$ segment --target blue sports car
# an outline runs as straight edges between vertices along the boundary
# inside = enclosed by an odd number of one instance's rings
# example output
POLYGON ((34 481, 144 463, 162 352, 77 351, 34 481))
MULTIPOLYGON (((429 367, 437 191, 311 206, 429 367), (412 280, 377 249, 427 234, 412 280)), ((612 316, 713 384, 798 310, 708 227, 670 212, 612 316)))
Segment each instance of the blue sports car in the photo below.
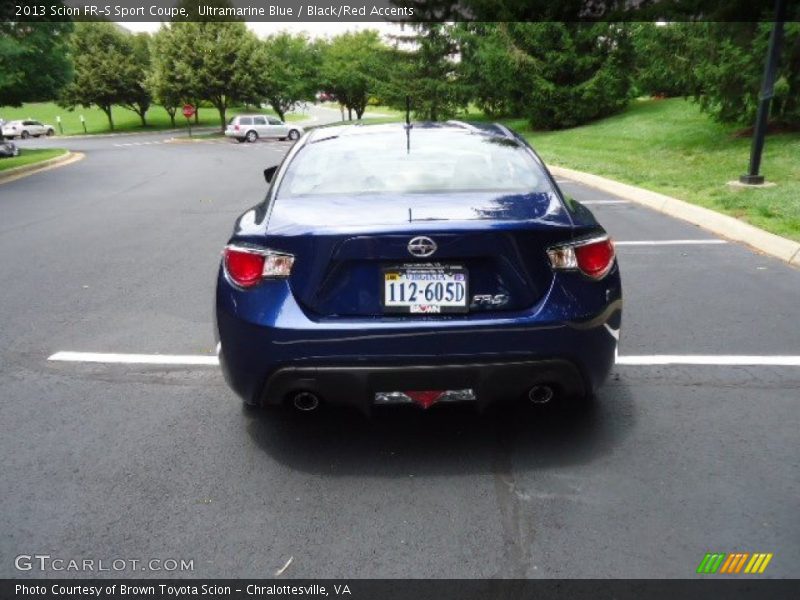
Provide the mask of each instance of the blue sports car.
POLYGON ((248 405, 288 404, 307 412, 324 405, 351 405, 366 411, 381 405, 473 402, 479 409, 500 401, 546 403, 554 398, 589 396, 604 382, 614 364, 621 321, 621 284, 613 243, 586 207, 563 195, 541 159, 521 136, 501 125, 476 125, 453 121, 443 123, 397 124, 319 128, 302 136, 279 166, 264 170, 269 187, 265 200, 239 217, 222 257, 216 289, 216 324, 220 362, 227 382, 248 405))

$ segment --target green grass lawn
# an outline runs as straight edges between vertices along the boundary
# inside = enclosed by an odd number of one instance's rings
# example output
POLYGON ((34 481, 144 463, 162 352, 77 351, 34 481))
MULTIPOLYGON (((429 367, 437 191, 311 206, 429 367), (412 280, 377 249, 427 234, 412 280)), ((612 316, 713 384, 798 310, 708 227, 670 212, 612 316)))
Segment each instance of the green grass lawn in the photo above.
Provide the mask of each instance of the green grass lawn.
POLYGON ((604 176, 666 194, 737 217, 776 234, 800 241, 800 133, 773 134, 767 137, 762 163, 762 172, 768 181, 776 183, 775 188, 735 190, 725 184, 747 171, 751 139, 733 135, 741 128, 720 125, 701 112, 695 104, 681 99, 635 101, 624 113, 584 126, 562 131, 548 132, 532 131, 522 120, 507 122, 522 131, 546 162, 604 176))
POLYGON ((21 149, 20 153, 17 157, 7 158, 0 158, 0 171, 44 161, 64 154, 68 151, 64 149, 21 149))
MULTIPOLYGON (((110 132, 106 114, 96 107, 84 108, 79 107, 71 112, 53 103, 28 103, 19 108, 0 107, 0 117, 6 120, 33 119, 52 125, 58 134, 57 116, 61 117, 64 135, 85 134, 79 118, 82 114, 85 118, 87 132, 93 134, 110 132)), ((116 132, 132 132, 173 128, 168 115, 162 106, 152 106, 146 115, 148 127, 142 128, 139 116, 134 112, 116 105, 112 110, 116 132)), ((201 107, 199 112, 200 116, 200 126, 220 127, 218 111, 212 107, 201 107)), ((251 107, 233 107, 228 110, 226 117, 228 119, 242 112, 255 112, 274 115, 274 111, 267 109, 255 109, 251 107)), ((176 117, 176 127, 186 127, 186 120, 179 111, 176 117)), ((307 116, 292 113, 287 116, 287 121, 304 120, 307 116)), ((195 126, 194 118, 191 125, 195 126)))

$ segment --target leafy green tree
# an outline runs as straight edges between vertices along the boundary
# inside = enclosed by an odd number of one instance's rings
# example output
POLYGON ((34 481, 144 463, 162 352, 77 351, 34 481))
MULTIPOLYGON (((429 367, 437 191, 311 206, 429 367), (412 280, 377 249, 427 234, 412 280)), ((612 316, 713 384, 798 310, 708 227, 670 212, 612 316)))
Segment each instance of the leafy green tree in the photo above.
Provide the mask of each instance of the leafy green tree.
MULTIPOLYGON (((685 57, 693 65, 692 95, 702 108, 718 121, 746 125, 751 125, 754 121, 760 94, 768 45, 772 24, 768 22, 747 23, 699 23, 691 24, 697 31, 686 50, 685 57)), ((769 116, 773 122, 793 126, 800 125, 800 26, 800 22, 786 22, 782 55, 778 68, 774 95, 769 116)))
POLYGON ((131 69, 127 92, 120 104, 140 116, 142 126, 146 126, 146 114, 152 104, 152 96, 147 83, 147 78, 151 70, 150 37, 148 33, 140 33, 131 37, 130 42, 132 53, 129 59, 131 69))
POLYGON ((526 116, 534 127, 545 129, 571 127, 617 112, 626 106, 630 96, 634 55, 627 25, 610 23, 575 23, 548 22, 544 23, 494 23, 462 26, 462 70, 479 106, 490 114, 514 114, 526 116), (464 41, 463 26, 469 37, 464 41))
MULTIPOLYGON (((52 100, 57 97, 62 87, 70 80, 72 73, 72 66, 67 56, 67 40, 74 26, 70 22, 37 20, 36 22, 15 22, 13 13, 9 12, 7 16, 0 19, 0 106, 20 106, 23 102, 52 100)), ((59 2, 44 2, 47 7, 52 4, 62 4, 59 2)), ((6 8, 11 9, 10 3, 6 8)))
POLYGON ((319 89, 319 66, 320 58, 317 45, 311 44, 304 34, 292 35, 286 31, 267 37, 262 43, 263 58, 265 65, 260 92, 282 120, 285 118, 285 113, 304 100, 313 100, 315 92, 319 89))
POLYGON ((78 22, 75 27, 75 32, 70 41, 70 52, 74 65, 74 80, 63 89, 60 103, 71 110, 78 105, 86 107, 94 105, 101 109, 107 116, 110 129, 114 129, 112 107, 116 104, 139 104, 143 100, 137 96, 144 78, 142 70, 134 58, 135 50, 133 36, 117 26, 107 22, 78 22))
POLYGON ((146 85, 155 101, 163 106, 170 118, 172 127, 176 126, 175 117, 179 107, 193 97, 193 92, 190 79, 177 71, 174 61, 175 29, 167 26, 162 26, 153 36, 151 42, 151 66, 147 76, 146 85))
POLYGON ((634 84, 637 93, 658 96, 689 96, 695 86, 692 60, 688 55, 689 48, 695 44, 694 38, 699 32, 694 23, 677 22, 667 24, 645 23, 635 23, 631 25, 631 35, 635 56, 635 67, 634 84))
POLYGON ((259 41, 243 22, 203 21, 180 21, 171 23, 169 27, 174 30, 173 36, 169 38, 168 55, 164 60, 173 70, 175 78, 181 82, 188 99, 193 99, 196 106, 200 100, 206 100, 216 108, 220 117, 221 129, 225 129, 227 109, 235 103, 258 103, 266 67, 265 54, 261 51, 259 41))
POLYGON ((382 81, 386 80, 388 69, 389 48, 383 44, 378 33, 372 29, 357 32, 348 32, 334 37, 322 52, 321 81, 322 87, 325 91, 334 95, 347 110, 351 120, 354 111, 357 119, 361 119, 371 95, 378 93, 382 81))
POLYGON ((465 108, 469 99, 468 90, 461 77, 458 59, 459 48, 456 36, 456 25, 430 22, 414 24, 409 34, 393 36, 396 44, 388 84, 383 88, 382 95, 387 103, 401 109, 405 108, 405 98, 410 95, 415 115, 419 118, 427 120, 441 120, 452 117, 460 108, 465 108))

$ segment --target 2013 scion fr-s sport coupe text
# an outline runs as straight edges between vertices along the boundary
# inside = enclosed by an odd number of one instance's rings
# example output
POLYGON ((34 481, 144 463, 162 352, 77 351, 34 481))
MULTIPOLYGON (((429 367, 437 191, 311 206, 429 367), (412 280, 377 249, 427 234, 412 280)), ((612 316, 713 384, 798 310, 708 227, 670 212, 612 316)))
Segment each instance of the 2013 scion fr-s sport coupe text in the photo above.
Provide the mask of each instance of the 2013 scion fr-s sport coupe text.
POLYGON ((442 402, 473 402, 479 409, 500 401, 549 402, 552 398, 589 396, 604 382, 614 364, 621 319, 621 283, 613 243, 586 207, 564 196, 538 155, 519 135, 502 126, 451 122, 319 128, 302 136, 279 166, 264 171, 270 185, 265 200, 239 217, 224 252, 217 283, 216 314, 219 358, 228 384, 249 404, 291 404, 304 411, 323 405, 352 405, 368 412, 377 405, 412 403, 425 407, 442 402))

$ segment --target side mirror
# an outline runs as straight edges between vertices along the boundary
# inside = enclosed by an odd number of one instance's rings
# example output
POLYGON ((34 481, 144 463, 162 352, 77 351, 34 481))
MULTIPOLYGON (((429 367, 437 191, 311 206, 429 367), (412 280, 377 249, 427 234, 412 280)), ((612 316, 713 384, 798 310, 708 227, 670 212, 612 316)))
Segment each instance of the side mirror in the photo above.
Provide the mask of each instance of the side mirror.
POLYGON ((271 182, 278 168, 278 166, 271 166, 273 167, 269 167, 264 170, 264 177, 267 183, 271 182))

